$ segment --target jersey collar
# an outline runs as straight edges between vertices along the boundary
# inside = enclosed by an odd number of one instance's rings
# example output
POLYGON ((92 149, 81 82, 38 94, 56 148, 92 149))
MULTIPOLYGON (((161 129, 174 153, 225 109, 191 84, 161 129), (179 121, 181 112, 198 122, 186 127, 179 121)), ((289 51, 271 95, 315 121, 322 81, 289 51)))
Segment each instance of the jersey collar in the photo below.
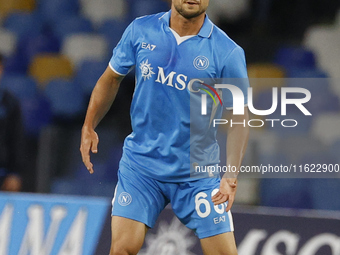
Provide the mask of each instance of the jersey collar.
MULTIPOLYGON (((209 18, 207 14, 206 13, 205 19, 203 25, 198 34, 198 36, 206 38, 208 38, 211 36, 214 26, 214 25, 209 18)), ((169 10, 169 11, 163 14, 159 19, 163 22, 169 27, 171 12, 171 10, 169 10)))

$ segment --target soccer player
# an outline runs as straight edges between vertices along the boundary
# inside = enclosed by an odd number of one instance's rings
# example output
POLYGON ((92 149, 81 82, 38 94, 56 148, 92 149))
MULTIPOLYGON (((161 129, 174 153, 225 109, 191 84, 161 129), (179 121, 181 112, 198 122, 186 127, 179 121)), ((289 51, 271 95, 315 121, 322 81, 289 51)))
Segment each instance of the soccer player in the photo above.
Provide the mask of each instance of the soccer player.
MULTIPOLYGON (((192 162, 190 157, 198 158, 210 165, 218 164, 219 152, 216 140, 216 127, 204 124, 210 130, 206 131, 209 135, 198 138, 197 134, 191 137, 190 99, 192 95, 206 90, 196 88, 191 81, 206 78, 247 78, 244 54, 242 49, 210 21, 205 12, 210 0, 172 0, 171 11, 138 18, 128 26, 116 48, 107 68, 98 81, 92 93, 82 131, 82 136, 80 149, 84 163, 90 173, 94 172, 89 153, 97 153, 99 139, 95 129, 110 107, 117 93, 121 80, 134 66, 136 70, 136 85, 130 111, 133 131, 125 140, 118 173, 118 180, 112 205, 112 241, 110 254, 137 254, 143 244, 148 228, 153 227, 158 216, 169 202, 176 216, 199 237, 204 254, 224 254, 233 255, 237 253, 233 232, 233 225, 230 210, 234 201, 237 185, 236 173, 231 176, 227 173, 221 178, 195 178, 190 175, 191 171, 199 162, 192 162), (193 146, 192 140, 204 140, 205 148, 193 146)), ((227 164, 239 169, 247 145, 249 129, 243 125, 233 125, 228 128, 227 151, 227 164)), ((231 120, 235 123, 247 122, 248 114, 246 110, 244 115, 231 115, 231 120)), ((223 107, 232 108, 233 102, 230 93, 223 93, 223 107)), ((218 106, 213 112, 209 106, 210 114, 216 112, 215 118, 221 118, 222 107, 218 106)), ((246 98, 247 85, 239 86, 246 98)))

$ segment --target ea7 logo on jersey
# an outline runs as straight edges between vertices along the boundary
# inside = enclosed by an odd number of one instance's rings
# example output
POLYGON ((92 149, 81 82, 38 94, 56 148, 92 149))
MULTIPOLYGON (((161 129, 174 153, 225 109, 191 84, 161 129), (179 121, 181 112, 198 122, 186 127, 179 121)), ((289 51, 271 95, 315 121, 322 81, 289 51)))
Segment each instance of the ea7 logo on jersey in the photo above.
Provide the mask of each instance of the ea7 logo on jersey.
POLYGON ((156 47, 156 45, 152 45, 148 43, 142 42, 141 46, 143 49, 147 49, 151 51, 153 51, 156 47))
POLYGON ((194 67, 198 70, 204 70, 208 68, 209 64, 209 59, 204 56, 199 56, 195 58, 193 62, 194 67))

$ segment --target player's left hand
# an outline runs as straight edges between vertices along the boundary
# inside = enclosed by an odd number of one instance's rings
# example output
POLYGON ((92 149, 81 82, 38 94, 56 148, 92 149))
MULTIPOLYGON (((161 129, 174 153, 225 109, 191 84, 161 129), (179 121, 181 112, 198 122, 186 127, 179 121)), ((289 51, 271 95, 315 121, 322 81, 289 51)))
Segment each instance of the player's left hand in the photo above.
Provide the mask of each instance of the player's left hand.
POLYGON ((90 173, 90 174, 94 174, 93 165, 90 159, 90 150, 93 154, 98 152, 98 145, 99 141, 98 134, 91 128, 89 128, 85 126, 83 126, 82 130, 81 139, 81 143, 80 150, 83 162, 86 167, 90 173))
POLYGON ((235 199, 236 192, 237 188, 237 178, 222 178, 220 182, 220 188, 218 192, 212 197, 212 201, 214 205, 218 205, 228 201, 228 205, 226 209, 227 213, 231 208, 235 199))

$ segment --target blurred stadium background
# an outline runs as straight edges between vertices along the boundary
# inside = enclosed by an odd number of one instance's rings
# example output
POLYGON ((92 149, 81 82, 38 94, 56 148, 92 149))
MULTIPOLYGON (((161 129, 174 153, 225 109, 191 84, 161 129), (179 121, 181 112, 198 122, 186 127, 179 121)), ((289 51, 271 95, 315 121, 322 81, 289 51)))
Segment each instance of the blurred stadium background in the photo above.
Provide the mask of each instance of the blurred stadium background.
MULTIPOLYGON (((116 176, 123 140, 130 131, 129 107, 134 87, 133 72, 124 79, 117 98, 108 114, 98 128, 100 140, 99 154, 92 156, 96 174, 90 176, 81 161, 79 150, 81 128, 90 94, 97 80, 108 64, 112 51, 126 27, 135 17, 169 10, 169 2, 156 0, 0 0, 0 52, 6 57, 5 70, 0 87, 9 91, 20 101, 25 125, 26 168, 24 174, 24 191, 31 192, 112 197, 116 181, 116 176)), ((323 78, 323 85, 310 87, 312 100, 308 107, 313 114, 312 118, 302 120, 297 129, 270 128, 252 129, 245 165, 268 163, 273 165, 311 163, 339 164, 340 140, 340 78, 340 41, 340 2, 336 0, 210 0, 209 17, 245 50, 250 78, 273 78, 273 82, 264 82, 255 87, 254 105, 264 109, 271 105, 271 86, 290 86, 286 84, 278 84, 274 79, 295 78, 323 78)), ((246 178, 240 180, 236 203, 240 204, 305 209, 340 210, 340 179, 274 179, 246 178)))

